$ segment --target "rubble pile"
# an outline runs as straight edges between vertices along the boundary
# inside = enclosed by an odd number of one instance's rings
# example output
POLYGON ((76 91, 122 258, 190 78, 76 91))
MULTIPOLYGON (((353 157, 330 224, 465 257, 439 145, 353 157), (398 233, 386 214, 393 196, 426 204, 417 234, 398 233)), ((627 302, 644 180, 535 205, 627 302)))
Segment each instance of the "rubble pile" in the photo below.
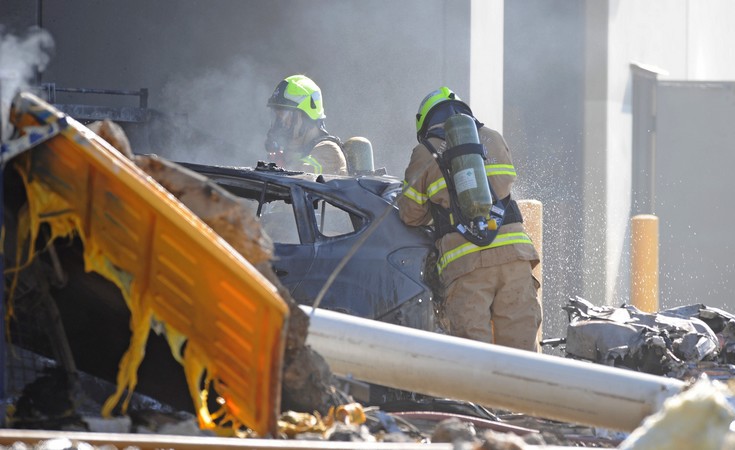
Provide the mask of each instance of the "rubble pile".
POLYGON ((596 306, 581 298, 571 299, 563 309, 568 313, 569 321, 564 349, 566 356, 612 366, 685 380, 694 379, 705 373, 712 379, 727 380, 735 375, 735 316, 719 309, 697 304, 666 309, 654 314, 642 312, 632 305, 624 305, 620 307, 596 306))
MULTIPOLYGON (((605 448, 615 448, 625 436, 590 427, 537 418, 507 411, 489 410, 473 404, 449 399, 418 398, 413 402, 402 402, 394 407, 365 406, 350 400, 348 395, 340 393, 346 403, 331 408, 324 414, 291 409, 284 410, 278 417, 278 432, 272 438, 277 440, 392 443, 419 443, 423 444, 461 441, 479 448, 501 448, 499 443, 515 443, 513 448, 524 448, 520 443, 532 448, 539 445, 563 445, 605 448)), ((39 365, 46 366, 33 383, 26 386, 21 397, 8 407, 12 421, 7 424, 11 429, 28 430, 58 430, 58 436, 79 432, 112 433, 120 435, 148 436, 159 435, 204 438, 217 438, 212 431, 200 429, 195 415, 185 411, 178 410, 140 393, 133 393, 127 414, 122 414, 118 411, 114 417, 102 418, 99 413, 104 402, 115 389, 115 385, 80 371, 78 391, 73 399, 65 384, 66 372, 55 366, 52 360, 40 358, 39 365)), ((65 448, 93 448, 69 441, 65 448)), ((259 438, 254 435, 242 435, 246 438, 259 438)), ((48 448, 40 445, 23 448, 48 448)))

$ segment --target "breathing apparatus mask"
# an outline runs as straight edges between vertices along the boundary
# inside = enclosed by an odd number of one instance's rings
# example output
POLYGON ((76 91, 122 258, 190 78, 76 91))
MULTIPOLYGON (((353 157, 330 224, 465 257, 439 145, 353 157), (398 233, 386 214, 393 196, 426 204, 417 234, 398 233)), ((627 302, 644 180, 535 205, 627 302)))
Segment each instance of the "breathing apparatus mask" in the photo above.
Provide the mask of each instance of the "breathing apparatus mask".
POLYGON ((271 123, 265 143, 265 148, 271 160, 282 166, 286 155, 283 152, 290 151, 299 152, 304 144, 298 141, 303 141, 310 128, 311 121, 315 121, 320 128, 324 128, 323 119, 325 119, 321 90, 311 79, 303 75, 294 75, 286 78, 278 84, 267 102, 271 112, 271 123))
POLYGON ((267 133, 267 138, 265 144, 266 149, 269 153, 273 152, 282 151, 291 141, 293 134, 294 117, 295 110, 290 110, 283 108, 270 108, 270 126, 267 133))
POLYGON ((293 147, 293 143, 303 134, 304 123, 299 110, 286 108, 270 107, 270 127, 267 133, 265 144, 265 148, 269 155, 270 161, 275 162, 280 166, 283 166, 285 162, 285 156, 284 152, 293 147))

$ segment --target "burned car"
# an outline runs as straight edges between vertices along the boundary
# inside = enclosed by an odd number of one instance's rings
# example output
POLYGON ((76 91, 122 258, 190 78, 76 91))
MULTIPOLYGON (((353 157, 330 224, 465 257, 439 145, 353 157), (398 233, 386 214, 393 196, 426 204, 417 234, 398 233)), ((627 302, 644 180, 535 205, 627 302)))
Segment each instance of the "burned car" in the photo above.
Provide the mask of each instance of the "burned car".
POLYGON ((185 163, 180 164, 208 178, 247 202, 274 243, 273 269, 296 301, 304 305, 311 305, 321 296, 318 307, 357 316, 436 332, 434 263, 435 259, 433 240, 429 229, 404 226, 393 201, 401 193, 402 180, 388 176, 366 176, 352 177, 321 175, 287 171, 274 165, 260 162, 255 168, 226 167, 185 163))

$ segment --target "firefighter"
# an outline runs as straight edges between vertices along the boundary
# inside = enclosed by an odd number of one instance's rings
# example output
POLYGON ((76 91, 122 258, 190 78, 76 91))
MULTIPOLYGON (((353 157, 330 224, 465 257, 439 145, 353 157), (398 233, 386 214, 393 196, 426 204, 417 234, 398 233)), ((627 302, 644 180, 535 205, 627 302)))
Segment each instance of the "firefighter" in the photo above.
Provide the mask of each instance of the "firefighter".
POLYGON ((267 103, 271 114, 271 123, 265 144, 267 151, 271 157, 289 169, 316 173, 347 175, 347 163, 341 147, 342 143, 338 138, 330 135, 325 128, 325 116, 321 91, 315 82, 303 75, 294 75, 286 78, 278 84, 267 103))
POLYGON ((437 269, 444 292, 444 318, 450 334, 479 341, 539 352, 539 331, 542 318, 542 310, 537 294, 540 284, 532 274, 532 270, 539 262, 539 257, 530 238, 526 235, 518 207, 510 197, 512 184, 516 177, 509 149, 501 134, 485 126, 475 119, 469 106, 447 87, 442 87, 423 98, 416 119, 418 144, 413 150, 409 164, 405 171, 404 194, 398 200, 399 213, 402 220, 409 226, 432 225, 436 234, 436 245, 439 251, 437 269), (457 214, 451 214, 451 202, 457 202, 456 189, 450 189, 439 163, 447 164, 441 156, 446 149, 444 126, 446 120, 455 114, 465 114, 472 117, 477 128, 478 145, 484 153, 480 159, 480 180, 485 180, 481 173, 486 173, 490 188, 496 199, 496 205, 504 209, 501 225, 489 244, 478 245, 471 242, 459 231, 466 229, 453 221, 457 214))

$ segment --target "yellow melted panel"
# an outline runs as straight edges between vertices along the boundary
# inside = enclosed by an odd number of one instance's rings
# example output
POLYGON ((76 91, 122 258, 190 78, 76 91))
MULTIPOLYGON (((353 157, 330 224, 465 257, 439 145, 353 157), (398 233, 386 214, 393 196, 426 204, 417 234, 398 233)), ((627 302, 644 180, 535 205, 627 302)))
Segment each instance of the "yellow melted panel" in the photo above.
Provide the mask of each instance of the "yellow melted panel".
MULTIPOLYGON (((201 426, 229 436, 243 426, 262 436, 275 433, 280 397, 280 377, 288 309, 273 287, 241 256, 169 193, 113 148, 100 143, 88 129, 68 118, 70 126, 60 134, 17 159, 16 165, 24 180, 29 202, 29 236, 33 243, 41 223, 48 223, 54 238, 78 234, 84 245, 85 270, 99 273, 120 288, 131 313, 131 342, 120 363, 116 392, 104 404, 103 413, 109 415, 119 403, 126 388, 128 393, 121 406, 124 413, 137 382, 137 370, 142 360, 152 321, 161 322, 174 355, 183 367, 201 426), (221 408, 213 412, 207 409, 207 388, 214 387, 223 400, 221 408), (187 345, 183 356, 179 353, 185 340, 187 345)), ((16 126, 59 119, 52 107, 27 94, 16 118, 16 126)))

